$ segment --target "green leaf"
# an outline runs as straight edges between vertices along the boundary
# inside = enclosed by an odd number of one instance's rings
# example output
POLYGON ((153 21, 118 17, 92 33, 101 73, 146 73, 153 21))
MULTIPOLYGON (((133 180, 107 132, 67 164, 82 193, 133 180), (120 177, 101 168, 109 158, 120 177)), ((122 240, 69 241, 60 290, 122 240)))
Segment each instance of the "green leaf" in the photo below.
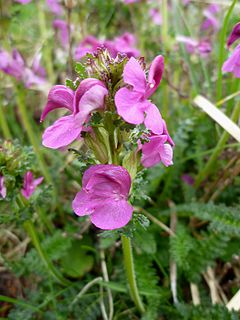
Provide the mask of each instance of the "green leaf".
POLYGON ((88 76, 84 65, 79 62, 77 64, 76 62, 75 70, 78 75, 81 79, 84 79, 88 77, 86 76, 88 76))
POLYGON ((72 243, 72 246, 62 260, 62 266, 64 270, 65 273, 69 276, 73 278, 77 278, 81 277, 92 269, 94 261, 93 256, 88 253, 87 253, 86 249, 82 247, 83 243, 83 241, 82 241, 77 240, 72 243))

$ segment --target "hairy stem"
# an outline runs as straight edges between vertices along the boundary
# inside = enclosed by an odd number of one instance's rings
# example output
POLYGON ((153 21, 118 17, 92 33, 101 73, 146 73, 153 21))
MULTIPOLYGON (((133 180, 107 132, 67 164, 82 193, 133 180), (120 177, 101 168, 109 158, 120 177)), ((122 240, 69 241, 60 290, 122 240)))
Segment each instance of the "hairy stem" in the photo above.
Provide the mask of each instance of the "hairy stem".
POLYGON ((130 239, 123 235, 122 234, 121 240, 122 238, 122 245, 124 260, 125 269, 128 282, 131 296, 136 306, 140 313, 144 313, 145 309, 140 297, 139 292, 137 286, 135 273, 134 266, 132 248, 130 239))

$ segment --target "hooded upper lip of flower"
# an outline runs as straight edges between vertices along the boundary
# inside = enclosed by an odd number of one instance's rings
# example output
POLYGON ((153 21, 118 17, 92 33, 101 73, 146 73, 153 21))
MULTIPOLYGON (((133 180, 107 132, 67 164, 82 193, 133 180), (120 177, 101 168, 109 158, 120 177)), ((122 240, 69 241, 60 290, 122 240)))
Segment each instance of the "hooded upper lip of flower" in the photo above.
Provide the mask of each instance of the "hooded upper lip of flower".
POLYGON ((48 97, 48 101, 42 113, 40 121, 43 121, 48 113, 55 109, 62 108, 68 109, 72 114, 60 118, 51 126, 46 129, 43 135, 43 145, 47 147, 56 149, 62 147, 67 146, 80 136, 84 124, 90 116, 91 112, 97 109, 104 109, 104 99, 108 92, 104 84, 99 79, 89 78, 82 81, 75 92, 63 85, 55 85, 50 91, 48 97))
POLYGON ((163 124, 160 112, 154 104, 147 100, 156 90, 161 81, 164 68, 164 61, 163 57, 159 55, 153 61, 150 67, 148 75, 148 80, 147 82, 145 73, 138 61, 132 57, 127 63, 124 68, 123 77, 124 82, 131 88, 124 87, 118 90, 115 96, 115 101, 118 114, 127 122, 134 124, 144 123, 146 127, 154 133, 161 134, 163 130, 163 124))
POLYGON ((233 28, 228 38, 227 45, 229 47, 237 40, 240 38, 240 22, 236 24, 233 28))
POLYGON ((72 206, 75 213, 80 216, 89 215, 93 224, 102 229, 109 230, 120 228, 124 226, 128 223, 132 216, 133 208, 127 201, 127 200, 131 185, 131 179, 127 170, 121 166, 111 165, 94 165, 84 172, 82 183, 83 186, 81 191, 76 196, 73 202, 72 206))

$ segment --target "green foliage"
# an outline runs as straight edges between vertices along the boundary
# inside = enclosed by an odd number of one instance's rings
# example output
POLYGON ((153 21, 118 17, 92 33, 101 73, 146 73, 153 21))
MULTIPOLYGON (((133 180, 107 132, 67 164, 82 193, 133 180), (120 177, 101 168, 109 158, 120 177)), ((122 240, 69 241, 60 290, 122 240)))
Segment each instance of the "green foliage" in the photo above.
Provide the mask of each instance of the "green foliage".
POLYGON ((223 234, 212 233, 214 232, 209 233, 202 231, 198 236, 198 238, 193 237, 187 229, 181 225, 178 225, 177 231, 175 237, 171 237, 170 242, 170 253, 173 259, 177 264, 179 268, 183 271, 186 277, 192 282, 196 282, 200 281, 201 273, 205 271, 208 266, 213 266, 216 258, 221 258, 225 254, 230 242, 230 238, 223 234))
POLYGON ((211 203, 206 204, 202 203, 190 203, 186 205, 181 205, 177 207, 177 211, 181 214, 182 213, 188 215, 193 215, 199 218, 209 222, 208 228, 213 231, 233 237, 234 236, 238 237, 240 232, 240 224, 239 207, 228 207, 223 204, 218 205, 211 203))

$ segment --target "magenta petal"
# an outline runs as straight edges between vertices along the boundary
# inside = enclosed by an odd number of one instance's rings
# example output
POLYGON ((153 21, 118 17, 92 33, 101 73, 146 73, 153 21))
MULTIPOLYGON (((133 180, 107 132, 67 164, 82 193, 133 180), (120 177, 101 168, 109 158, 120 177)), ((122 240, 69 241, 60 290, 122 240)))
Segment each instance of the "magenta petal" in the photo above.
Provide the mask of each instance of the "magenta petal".
POLYGON ((147 129, 151 130, 152 132, 156 134, 160 134, 163 133, 164 125, 163 120, 161 116, 160 112, 157 107, 154 104, 150 103, 149 104, 149 105, 145 112, 146 112, 146 117, 144 123, 147 129))
POLYGON ((173 160, 172 162, 173 156, 173 152, 172 148, 169 144, 165 144, 161 147, 160 152, 161 160, 163 164, 167 167, 173 164, 173 160))
POLYGON ((41 184, 44 178, 42 177, 38 177, 40 178, 34 179, 33 183, 34 187, 36 187, 40 184, 41 184))
POLYGON ((93 78, 89 78, 82 80, 75 93, 74 100, 74 113, 80 112, 79 111, 79 103, 83 95, 90 89, 94 86, 97 85, 99 85, 105 88, 105 86, 103 82, 97 79, 93 78))
POLYGON ((239 61, 240 57, 240 45, 238 45, 235 49, 232 54, 224 63, 222 69, 223 72, 233 72, 235 76, 239 78, 240 76, 240 65, 239 61))
POLYGON ((145 102, 145 104, 137 102, 139 101, 141 97, 138 92, 130 91, 129 89, 125 88, 120 88, 122 89, 118 90, 115 96, 115 101, 117 109, 118 114, 127 122, 133 124, 139 124, 143 123, 144 119, 144 108, 140 108, 147 104, 148 106, 148 102, 145 102))
POLYGON ((141 162, 144 167, 148 168, 154 166, 159 163, 161 162, 161 158, 159 153, 157 152, 153 152, 155 153, 147 154, 142 154, 141 162))
POLYGON ((128 223, 131 218, 133 209, 131 205, 128 204, 127 199, 131 185, 131 179, 127 170, 121 166, 111 165, 95 165, 97 166, 92 166, 83 174, 83 189, 76 196, 72 205, 73 209, 76 214, 81 216, 86 215, 90 215, 91 220, 98 228, 109 230, 122 227, 128 223))
POLYGON ((129 61, 127 63, 124 68, 123 76, 124 82, 128 84, 133 86, 134 91, 144 94, 147 86, 145 72, 143 71, 141 66, 137 60, 133 57, 131 57, 129 61))
POLYGON ((36 179, 33 178, 33 175, 31 171, 28 171, 24 176, 23 188, 21 190, 22 195, 27 199, 29 199, 34 192, 37 186, 43 181, 43 177, 40 177, 36 179))
POLYGON ((100 202, 100 203, 91 198, 91 194, 90 193, 85 191, 86 190, 81 190, 81 191, 77 193, 72 203, 72 208, 75 213, 79 216, 83 216, 92 214, 94 211, 97 204, 98 206, 101 202, 102 204, 102 198, 100 202))
POLYGON ((95 171, 90 178, 85 186, 86 190, 92 190, 93 194, 96 199, 104 198, 108 198, 119 199, 127 197, 130 190, 131 184, 131 179, 129 174, 126 169, 120 166, 110 165, 105 165, 105 168, 95 171))
POLYGON ((1 194, 2 198, 6 198, 7 191, 6 189, 4 176, 0 175, 0 196, 1 194))
POLYGON ((162 78, 163 73, 164 69, 164 60, 163 56, 160 55, 156 57, 155 58, 150 66, 148 78, 149 88, 148 88, 146 96, 149 97, 154 93, 159 85, 162 78))
POLYGON ((75 139, 77 139, 81 132, 82 128, 82 119, 78 116, 71 115, 63 117, 62 117, 56 121, 55 120, 54 124, 46 129, 43 135, 43 139, 42 144, 46 147, 56 149, 66 146, 67 146, 72 143, 75 139))
POLYGON ((97 227, 104 230, 111 230, 120 228, 125 226, 131 219, 133 211, 133 207, 125 200, 116 201, 112 200, 114 201, 107 201, 98 206, 90 217, 91 218, 91 222, 97 227))
POLYGON ((100 85, 95 85, 84 94, 81 99, 79 105, 79 114, 83 120, 84 122, 90 114, 95 110, 104 108, 104 105, 105 97, 108 93, 107 89, 100 85))
POLYGON ((63 85, 55 85, 50 91, 48 95, 48 101, 42 113, 40 121, 43 121, 48 113, 55 109, 60 108, 64 108, 68 109, 73 112, 73 108, 74 92, 70 89, 63 85))

